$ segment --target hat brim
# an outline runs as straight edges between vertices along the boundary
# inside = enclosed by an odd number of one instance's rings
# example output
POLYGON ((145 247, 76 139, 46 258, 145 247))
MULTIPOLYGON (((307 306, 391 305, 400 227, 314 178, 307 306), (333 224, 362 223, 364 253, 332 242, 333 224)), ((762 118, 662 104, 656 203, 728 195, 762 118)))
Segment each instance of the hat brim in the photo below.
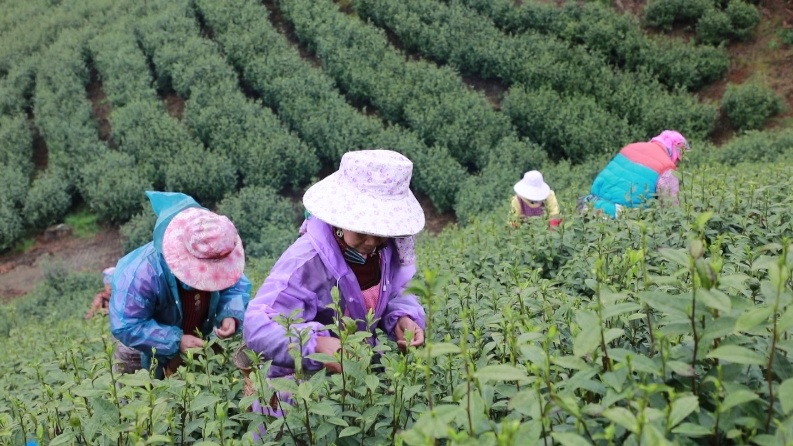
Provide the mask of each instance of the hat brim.
POLYGON ((203 291, 218 291, 226 289, 237 283, 242 276, 245 264, 245 257, 241 239, 238 234, 235 247, 228 255, 220 259, 203 259, 197 258, 190 254, 174 228, 180 227, 177 223, 193 217, 185 210, 176 215, 167 226, 163 238, 163 248, 162 253, 166 263, 176 278, 192 288, 203 291))
POLYGON ((532 187, 522 182, 517 182, 513 188, 516 194, 525 199, 533 201, 542 201, 548 198, 550 194, 550 188, 547 184, 543 184, 541 187, 532 187))
POLYGON ((386 237, 401 237, 415 235, 423 229, 425 224, 424 212, 416 198, 410 191, 402 197, 393 199, 386 199, 365 194, 347 187, 339 182, 340 172, 335 172, 312 186, 304 193, 303 204, 311 215, 333 226, 358 233, 386 237))

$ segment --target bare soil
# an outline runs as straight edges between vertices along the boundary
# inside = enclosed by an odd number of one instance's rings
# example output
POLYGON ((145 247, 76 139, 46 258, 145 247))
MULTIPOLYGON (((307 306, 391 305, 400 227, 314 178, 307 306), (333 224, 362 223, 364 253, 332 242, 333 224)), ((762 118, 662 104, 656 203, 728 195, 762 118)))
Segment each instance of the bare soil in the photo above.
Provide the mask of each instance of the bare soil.
POLYGON ((42 266, 50 262, 61 262, 71 271, 77 272, 88 271, 96 271, 98 275, 105 267, 114 266, 123 253, 120 236, 117 228, 104 228, 95 236, 88 238, 81 238, 73 235, 47 243, 42 236, 37 237, 35 245, 25 253, 8 253, 0 256, 0 302, 6 301, 31 291, 36 285, 44 279, 44 272, 42 266))
POLYGON ((31 129, 33 140, 33 160, 34 166, 37 171, 41 171, 46 169, 48 164, 48 147, 38 127, 35 123, 35 118, 33 110, 31 108, 28 112, 28 121, 31 129))
POLYGON ((172 91, 168 91, 161 94, 161 98, 165 106, 167 113, 171 116, 179 120, 181 120, 183 116, 185 107, 185 100, 172 91))
POLYGON ((103 89, 101 80, 98 71, 93 67, 90 68, 90 81, 86 88, 87 97, 91 104, 93 116, 98 125, 99 139, 107 143, 109 147, 116 149, 116 144, 112 137, 112 131, 109 119, 112 110, 111 106, 107 100, 107 96, 103 89))

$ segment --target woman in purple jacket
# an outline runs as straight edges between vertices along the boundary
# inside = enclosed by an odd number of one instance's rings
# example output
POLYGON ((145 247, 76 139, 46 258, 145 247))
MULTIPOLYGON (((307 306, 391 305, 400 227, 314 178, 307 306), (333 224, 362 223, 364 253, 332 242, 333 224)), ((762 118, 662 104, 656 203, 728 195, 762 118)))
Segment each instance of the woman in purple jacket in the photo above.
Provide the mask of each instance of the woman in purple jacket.
MULTIPOLYGON (((340 349, 340 341, 322 328, 338 317, 332 308, 331 290, 335 287, 339 289, 340 306, 345 315, 357 321, 359 330, 373 331, 379 327, 402 348, 406 347, 405 331, 413 331, 412 346, 420 346, 424 341, 425 314, 416 297, 403 292, 415 273, 412 237, 422 229, 425 222, 423 210, 409 189, 413 163, 404 156, 390 150, 366 150, 346 153, 342 158, 339 170, 313 186, 304 194, 303 204, 311 215, 306 224, 305 233, 284 252, 247 308, 243 327, 243 336, 248 347, 272 362, 269 377, 279 377, 294 373, 294 361, 287 347, 297 342, 297 333, 308 329, 310 339, 302 345, 303 369, 310 372, 321 369, 323 364, 306 357, 314 353, 324 353, 332 355, 340 349), (289 316, 298 309, 296 316, 305 322, 293 325, 290 334, 275 318, 289 316), (375 323, 371 326, 366 325, 366 315, 373 312, 375 323)), ((327 363, 323 366, 333 373, 341 371, 339 363, 327 363)))

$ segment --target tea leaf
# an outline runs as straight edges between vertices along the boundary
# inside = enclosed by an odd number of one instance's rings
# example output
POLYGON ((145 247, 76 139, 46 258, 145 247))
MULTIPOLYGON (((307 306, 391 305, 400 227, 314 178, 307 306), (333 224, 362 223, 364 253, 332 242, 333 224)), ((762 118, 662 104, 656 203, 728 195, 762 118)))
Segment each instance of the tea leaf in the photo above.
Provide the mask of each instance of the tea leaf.
POLYGON ((681 397, 672 402, 667 429, 668 431, 684 420, 690 414, 699 408, 698 396, 690 395, 681 397))
POLYGON ((566 446, 591 446, 590 442, 580 435, 575 433, 569 432, 553 432, 552 435, 553 439, 560 443, 561 445, 566 446))
POLYGON ((660 248, 658 251, 661 256, 666 259, 676 264, 681 267, 687 268, 690 264, 690 260, 685 249, 660 248))
POLYGON ((342 438, 350 436, 355 435, 361 432, 361 428, 357 426, 350 426, 343 429, 342 430, 339 434, 339 438, 342 438))
POLYGON ((744 332, 749 331, 761 324, 767 322, 773 311, 773 308, 768 306, 762 306, 748 311, 739 316, 736 322, 735 329, 736 332, 744 332))
POLYGON ((498 364, 494 365, 489 365, 477 371, 474 375, 479 379, 485 381, 524 381, 528 379, 528 377, 525 372, 513 366, 506 364, 498 364))
POLYGON ((726 413, 730 409, 734 407, 754 400, 759 399, 759 396, 753 392, 746 390, 737 390, 729 393, 722 403, 721 409, 722 413, 726 413))
POLYGON ((698 424, 690 423, 685 422, 681 424, 677 427, 672 430, 673 433, 679 434, 692 437, 698 437, 707 436, 712 434, 712 432, 706 428, 698 424))
POLYGON ((604 416, 613 422, 618 424, 630 431, 636 433, 638 432, 638 424, 635 415, 627 409, 620 407, 615 407, 604 410, 603 416, 604 416))
POLYGON ((573 342, 573 353, 577 358, 591 353, 600 345, 600 331, 598 326, 589 326, 580 332, 575 338, 573 342))
POLYGON ((789 414, 793 409, 793 378, 790 378, 781 383, 778 390, 779 396, 779 400, 782 406, 783 410, 785 414, 789 414))
POLYGON ((426 357, 426 352, 431 351, 431 357, 436 357, 444 355, 453 354, 457 354, 461 352, 460 348, 456 345, 449 343, 433 343, 430 349, 426 349, 421 353, 426 357))
POLYGON ((755 365, 761 365, 765 363, 765 359, 757 353, 747 348, 735 345, 724 345, 719 347, 707 354, 706 358, 713 358, 727 361, 738 364, 755 365))
POLYGON ((709 308, 715 309, 721 312, 729 312, 731 309, 731 303, 729 297, 722 292, 715 289, 700 289, 698 295, 699 301, 705 304, 709 308))
POLYGON ((205 408, 210 406, 214 406, 218 402, 222 400, 218 397, 213 395, 202 394, 195 399, 190 405, 189 412, 198 412, 205 408))

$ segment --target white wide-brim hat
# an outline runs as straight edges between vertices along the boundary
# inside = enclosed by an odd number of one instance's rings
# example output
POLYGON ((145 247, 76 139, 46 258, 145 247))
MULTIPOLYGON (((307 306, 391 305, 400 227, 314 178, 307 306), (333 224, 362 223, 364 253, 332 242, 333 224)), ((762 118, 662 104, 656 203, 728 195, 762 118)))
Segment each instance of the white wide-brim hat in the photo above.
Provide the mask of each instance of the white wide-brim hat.
POLYGON ((363 150, 344 153, 341 160, 339 170, 310 187, 303 196, 303 204, 311 215, 335 227, 359 233, 384 237, 400 237, 414 235, 422 230, 425 224, 425 218, 423 210, 409 188, 413 165, 409 159, 396 152, 388 150, 363 150))
POLYGON ((528 200, 535 201, 542 201, 548 198, 551 191, 550 187, 544 182, 542 174, 538 171, 534 170, 525 173, 522 179, 514 185, 514 190, 517 195, 528 200))

